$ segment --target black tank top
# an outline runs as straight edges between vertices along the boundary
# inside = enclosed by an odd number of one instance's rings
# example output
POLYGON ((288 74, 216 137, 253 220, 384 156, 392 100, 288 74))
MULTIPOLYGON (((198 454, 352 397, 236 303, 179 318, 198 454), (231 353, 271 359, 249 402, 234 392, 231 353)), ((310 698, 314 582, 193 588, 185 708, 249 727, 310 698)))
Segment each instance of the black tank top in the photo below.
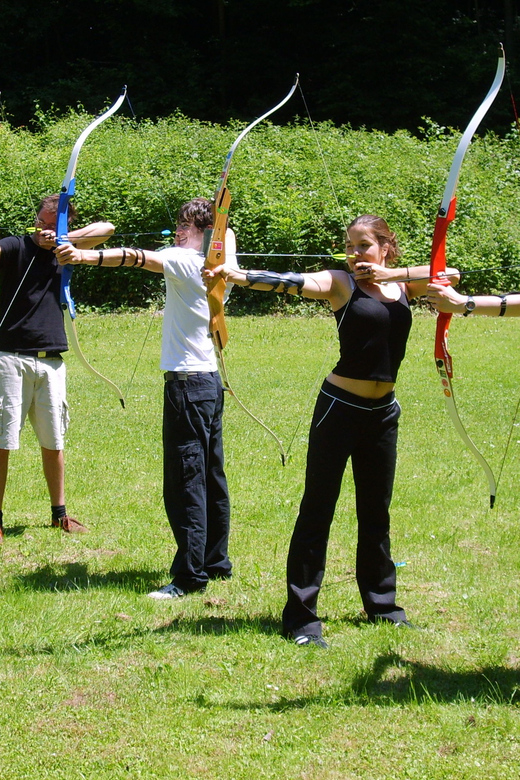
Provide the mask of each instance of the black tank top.
POLYGON ((405 292, 402 289, 400 298, 396 301, 379 301, 365 293, 356 285, 350 300, 335 313, 340 344, 340 359, 332 372, 339 376, 354 379, 387 382, 395 382, 401 362, 405 355, 406 345, 412 322, 412 318, 405 292))

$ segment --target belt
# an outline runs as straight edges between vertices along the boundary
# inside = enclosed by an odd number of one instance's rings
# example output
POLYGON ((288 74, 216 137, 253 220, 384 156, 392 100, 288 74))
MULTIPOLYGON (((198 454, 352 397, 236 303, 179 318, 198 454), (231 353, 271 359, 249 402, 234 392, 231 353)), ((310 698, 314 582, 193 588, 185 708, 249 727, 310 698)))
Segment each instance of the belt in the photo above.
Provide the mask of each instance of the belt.
POLYGON ((194 376, 198 376, 200 372, 195 371, 193 372, 180 372, 168 371, 164 373, 164 381, 186 381, 190 377, 194 376))
POLYGON ((12 354, 18 355, 25 356, 42 359, 62 359, 61 353, 57 351, 41 351, 37 352, 21 351, 17 351, 12 354))

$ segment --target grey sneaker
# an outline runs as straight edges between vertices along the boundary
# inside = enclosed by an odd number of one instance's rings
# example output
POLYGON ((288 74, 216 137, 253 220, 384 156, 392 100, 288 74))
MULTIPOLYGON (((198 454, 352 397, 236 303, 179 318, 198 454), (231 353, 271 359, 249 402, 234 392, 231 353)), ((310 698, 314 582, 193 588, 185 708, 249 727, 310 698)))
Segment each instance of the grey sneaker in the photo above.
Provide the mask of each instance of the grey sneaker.
POLYGON ((149 593, 148 596, 153 599, 158 600, 167 600, 176 599, 184 597, 187 594, 172 582, 155 591, 149 593))
POLYGON ((301 635, 294 637, 295 645, 302 646, 314 645, 327 650, 328 646, 327 643, 320 636, 314 635, 301 635))

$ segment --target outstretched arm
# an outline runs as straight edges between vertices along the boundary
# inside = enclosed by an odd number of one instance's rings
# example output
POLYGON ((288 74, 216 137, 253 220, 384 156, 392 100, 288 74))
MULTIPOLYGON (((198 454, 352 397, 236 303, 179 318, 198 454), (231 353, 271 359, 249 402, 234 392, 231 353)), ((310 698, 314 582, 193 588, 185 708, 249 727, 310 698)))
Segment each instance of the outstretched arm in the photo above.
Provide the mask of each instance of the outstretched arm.
POLYGON ((82 264, 109 267, 135 267, 158 273, 163 273, 163 261, 159 253, 135 248, 118 248, 103 250, 81 249, 70 244, 63 244, 55 249, 56 258, 61 265, 71 264, 75 265, 82 264))
POLYGON ((79 249, 89 249, 103 243, 111 237, 115 229, 114 225, 108 222, 96 222, 77 230, 70 231, 67 235, 68 240, 76 245, 79 249))
POLYGON ((273 291, 279 293, 287 293, 317 299, 332 300, 337 283, 337 272, 331 271, 325 271, 314 273, 283 272, 283 273, 264 270, 250 270, 234 268, 226 264, 210 269, 203 269, 202 275, 206 284, 211 287, 211 280, 220 277, 228 283, 261 291, 273 291))
POLYGON ((471 315, 498 316, 520 316, 520 293, 515 293, 492 296, 472 296, 462 295, 452 288, 436 284, 428 284, 427 299, 432 306, 440 312, 447 313, 464 313, 468 311, 466 307, 468 300, 473 299, 475 306, 471 311, 471 315))

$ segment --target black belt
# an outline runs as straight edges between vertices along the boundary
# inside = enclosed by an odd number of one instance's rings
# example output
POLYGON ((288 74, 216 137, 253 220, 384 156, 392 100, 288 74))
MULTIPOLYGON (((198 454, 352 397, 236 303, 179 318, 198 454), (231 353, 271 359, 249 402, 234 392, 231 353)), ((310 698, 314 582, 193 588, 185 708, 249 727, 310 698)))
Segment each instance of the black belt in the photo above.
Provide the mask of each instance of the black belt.
POLYGON ((180 372, 168 371, 164 373, 164 381, 186 381, 190 377, 194 376, 198 376, 201 372, 180 372))
POLYGON ((30 357, 44 359, 62 359, 61 353, 57 351, 41 351, 37 352, 21 351, 20 350, 13 353, 15 355, 27 356, 30 357))

